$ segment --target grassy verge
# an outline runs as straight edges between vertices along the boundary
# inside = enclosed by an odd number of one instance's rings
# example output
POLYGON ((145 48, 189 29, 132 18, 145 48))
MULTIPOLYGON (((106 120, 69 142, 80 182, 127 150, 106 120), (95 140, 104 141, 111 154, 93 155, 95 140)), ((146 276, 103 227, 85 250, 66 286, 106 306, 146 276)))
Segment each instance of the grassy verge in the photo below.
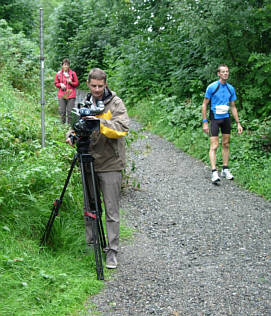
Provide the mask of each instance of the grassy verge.
MULTIPOLYGON (((129 115, 134 117, 142 123, 149 130, 165 138, 173 143, 182 150, 201 160, 209 166, 208 152, 209 148, 209 138, 202 132, 201 121, 201 110, 200 103, 189 100, 185 101, 181 104, 177 104, 174 97, 170 98, 166 98, 162 95, 158 95, 133 105, 128 105, 129 111, 129 115)), ((271 154, 261 141, 266 140, 258 130, 265 122, 249 122, 242 118, 244 132, 240 137, 237 133, 237 129, 234 123, 231 139, 230 152, 230 167, 235 177, 235 181, 241 186, 264 197, 267 201, 271 199, 271 177, 269 176, 271 172, 271 154)), ((222 166, 221 146, 217 153, 217 164, 220 169, 222 166)), ((270 129, 269 124, 267 120, 266 127, 270 129)))
MULTIPOLYGON (((84 256, 85 244, 85 236, 82 212, 82 189, 79 168, 75 168, 63 200, 60 212, 60 217, 56 218, 48 247, 41 251, 39 244, 44 228, 48 220, 55 199, 59 197, 64 185, 75 150, 64 143, 64 136, 68 127, 63 128, 58 119, 55 96, 46 101, 46 147, 41 149, 40 118, 40 104, 35 98, 14 90, 8 83, 0 82, 1 89, 0 102, 0 157, 1 161, 0 174, 0 315, 44 315, 76 315, 84 309, 84 303, 88 297, 100 291, 104 285, 104 281, 97 281, 94 255, 84 256)), ((122 240, 130 238, 131 232, 122 221, 121 228, 121 236, 122 240)), ((110 272, 104 268, 105 278, 110 278, 110 272)))

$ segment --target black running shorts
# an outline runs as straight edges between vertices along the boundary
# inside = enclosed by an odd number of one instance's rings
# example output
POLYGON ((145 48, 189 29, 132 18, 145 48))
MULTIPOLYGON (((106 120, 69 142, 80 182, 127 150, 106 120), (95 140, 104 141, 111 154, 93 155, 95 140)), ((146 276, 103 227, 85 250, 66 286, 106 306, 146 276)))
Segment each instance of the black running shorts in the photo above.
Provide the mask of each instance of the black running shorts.
POLYGON ((225 118, 221 119, 212 119, 210 122, 210 137, 214 137, 219 135, 219 129, 221 129, 221 133, 224 134, 230 134, 231 128, 231 123, 230 118, 225 118))

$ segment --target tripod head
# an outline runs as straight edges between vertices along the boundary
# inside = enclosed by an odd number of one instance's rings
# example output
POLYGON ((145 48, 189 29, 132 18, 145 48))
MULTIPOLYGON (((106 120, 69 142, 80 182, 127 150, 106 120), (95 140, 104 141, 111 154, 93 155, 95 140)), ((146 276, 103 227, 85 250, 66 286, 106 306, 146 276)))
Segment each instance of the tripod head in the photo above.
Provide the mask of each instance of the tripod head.
POLYGON ((85 136, 83 137, 77 137, 76 143, 77 151, 80 154, 88 154, 90 142, 90 138, 89 136, 85 136))
POLYGON ((98 100, 95 105, 92 101, 91 97, 90 100, 86 100, 85 102, 77 104, 77 108, 73 108, 71 112, 71 126, 74 131, 75 131, 76 135, 84 137, 85 136, 90 136, 93 131, 99 131, 100 129, 100 123, 99 119, 96 119, 90 118, 97 115, 103 112, 104 110, 105 105, 104 105, 103 101, 98 100))
POLYGON ((95 131, 100 132, 100 120, 92 118, 91 117, 96 115, 102 113, 104 109, 104 103, 101 101, 97 101, 97 104, 94 104, 91 100, 87 100, 83 103, 78 103, 77 108, 73 108, 71 114, 71 125, 74 132, 70 136, 71 141, 73 144, 76 143, 78 153, 88 154, 88 150, 90 142, 91 134, 95 131))
POLYGON ((76 130, 75 130, 71 133, 69 137, 71 141, 72 144, 76 144, 78 154, 79 153, 88 154, 90 142, 91 142, 91 136, 94 131, 99 131, 100 129, 100 121, 95 119, 80 119, 77 126, 76 130))

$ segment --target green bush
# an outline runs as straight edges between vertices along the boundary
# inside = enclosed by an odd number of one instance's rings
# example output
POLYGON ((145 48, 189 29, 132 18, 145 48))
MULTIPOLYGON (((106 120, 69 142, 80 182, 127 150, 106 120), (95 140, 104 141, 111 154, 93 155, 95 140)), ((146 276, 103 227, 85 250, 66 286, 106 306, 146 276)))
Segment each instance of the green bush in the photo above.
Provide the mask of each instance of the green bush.
POLYGON ((38 19, 36 13, 38 10, 38 5, 37 1, 33 0, 1 0, 0 13, 0 19, 5 19, 9 25, 14 31, 16 33, 23 32, 29 39, 33 35, 34 29, 37 25, 38 19))
POLYGON ((0 20, 0 32, 1 36, 0 47, 0 72, 3 80, 5 80, 13 86, 13 88, 27 93, 31 93, 34 96, 38 94, 37 83, 39 83, 40 66, 39 61, 39 51, 37 46, 33 42, 26 38, 22 33, 14 34, 12 29, 7 24, 5 20, 0 20))

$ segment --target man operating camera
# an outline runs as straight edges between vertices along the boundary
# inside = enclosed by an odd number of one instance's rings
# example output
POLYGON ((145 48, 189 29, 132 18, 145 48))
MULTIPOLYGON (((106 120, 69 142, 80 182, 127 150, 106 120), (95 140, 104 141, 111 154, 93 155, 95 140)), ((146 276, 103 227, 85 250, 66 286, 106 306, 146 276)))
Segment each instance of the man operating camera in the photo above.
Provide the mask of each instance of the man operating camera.
MULTIPOLYGON (((121 184, 122 176, 121 172, 125 167, 125 141, 124 137, 127 135, 129 128, 129 119, 126 108, 122 100, 116 94, 107 87, 106 74, 104 71, 98 68, 93 68, 88 75, 87 85, 90 90, 88 97, 94 105, 101 100, 104 104, 104 111, 97 115, 86 116, 85 119, 100 120, 100 130, 93 132, 90 136, 89 154, 94 158, 94 168, 97 181, 97 186, 102 195, 105 207, 106 228, 108 244, 108 250, 106 256, 106 267, 113 269, 117 267, 117 255, 119 246, 120 216, 119 208, 121 184)), ((91 219, 85 216, 86 234, 87 247, 92 247, 93 241, 93 237, 91 223, 91 219)), ((68 132, 66 142, 72 145, 72 140, 68 132)), ((94 197, 90 197, 90 208, 93 207, 93 203, 94 197)))

